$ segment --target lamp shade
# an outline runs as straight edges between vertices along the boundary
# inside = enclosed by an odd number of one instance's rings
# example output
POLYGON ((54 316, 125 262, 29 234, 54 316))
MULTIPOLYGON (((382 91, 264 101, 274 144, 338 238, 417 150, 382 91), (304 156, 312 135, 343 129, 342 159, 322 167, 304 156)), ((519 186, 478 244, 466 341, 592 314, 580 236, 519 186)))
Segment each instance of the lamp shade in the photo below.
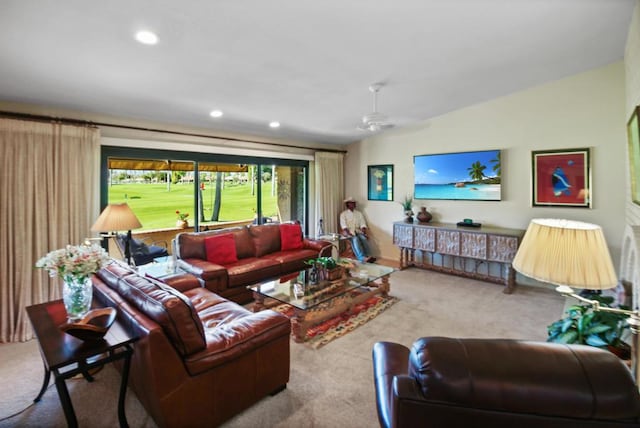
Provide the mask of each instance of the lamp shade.
POLYGON ((524 275, 540 281, 562 286, 596 290, 606 289, 616 287, 617 279, 606 242, 601 227, 593 224, 569 220, 551 219, 533 219, 530 223, 513 262, 514 269, 524 275))
POLYGON ((110 204, 105 208, 91 228, 91 231, 98 232, 106 232, 127 230, 136 229, 142 227, 140 222, 126 202, 119 204, 110 204))

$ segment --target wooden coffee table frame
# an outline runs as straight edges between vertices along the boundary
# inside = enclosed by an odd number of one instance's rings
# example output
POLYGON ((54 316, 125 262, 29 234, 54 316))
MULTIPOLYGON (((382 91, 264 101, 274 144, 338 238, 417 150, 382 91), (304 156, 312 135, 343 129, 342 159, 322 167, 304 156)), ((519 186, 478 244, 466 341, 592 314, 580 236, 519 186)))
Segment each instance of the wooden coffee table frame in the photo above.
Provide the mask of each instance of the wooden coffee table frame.
MULTIPOLYGON (((296 342, 304 342, 309 328, 321 322, 346 312, 351 312, 353 307, 361 303, 378 294, 386 298, 390 290, 389 276, 393 271, 390 272, 363 285, 347 289, 342 293, 307 309, 302 309, 294 306, 294 313, 291 319, 293 337, 296 342), (359 292, 353 296, 353 291, 359 292)), ((286 302, 282 302, 258 291, 259 287, 254 287, 253 294, 255 302, 252 310, 256 312, 281 304, 291 304, 286 302), (265 301, 275 301, 275 303, 270 303, 265 301)))

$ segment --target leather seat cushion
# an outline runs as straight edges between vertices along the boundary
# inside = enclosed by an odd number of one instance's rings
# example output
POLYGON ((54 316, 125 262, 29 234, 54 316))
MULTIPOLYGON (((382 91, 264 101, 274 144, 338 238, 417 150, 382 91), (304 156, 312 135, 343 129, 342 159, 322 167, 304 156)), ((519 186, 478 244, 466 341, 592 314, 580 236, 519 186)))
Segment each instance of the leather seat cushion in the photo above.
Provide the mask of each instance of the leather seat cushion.
POLYGON ((267 258, 262 258, 250 258, 239 260, 238 262, 226 266, 228 277, 228 287, 231 288, 241 286, 245 286, 257 283, 263 281, 268 278, 274 277, 280 274, 281 270, 280 262, 267 258))
POLYGON ((318 252, 313 249, 296 249, 298 250, 280 251, 270 254, 264 256, 263 259, 268 259, 273 260, 280 264, 281 264, 281 272, 285 273, 297 271, 310 267, 304 263, 306 261, 318 257, 318 252))
POLYGON ((255 349, 284 337, 288 342, 290 333, 290 321, 288 317, 274 311, 268 310, 254 313, 235 303, 222 298, 204 288, 187 290, 184 294, 191 300, 205 326, 206 349, 185 358, 185 364, 190 374, 195 375, 237 359, 241 356, 255 351, 255 349))

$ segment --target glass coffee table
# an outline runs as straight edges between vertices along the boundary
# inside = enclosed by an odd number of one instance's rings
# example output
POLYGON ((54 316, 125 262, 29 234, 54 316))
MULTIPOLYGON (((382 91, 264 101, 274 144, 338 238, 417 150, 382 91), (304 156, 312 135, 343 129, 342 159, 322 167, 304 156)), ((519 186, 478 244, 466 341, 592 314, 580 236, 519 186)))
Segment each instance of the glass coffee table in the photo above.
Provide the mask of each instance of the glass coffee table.
POLYGON ((284 303, 290 305, 294 308, 294 313, 291 319, 292 323, 292 333, 296 342, 303 342, 309 328, 323 321, 350 310, 356 305, 378 294, 384 297, 388 296, 390 289, 389 277, 396 269, 378 264, 362 263, 348 259, 349 267, 345 269, 341 277, 332 281, 324 280, 314 281, 309 269, 287 275, 275 280, 267 281, 249 287, 253 292, 255 302, 253 309, 256 312, 284 303))

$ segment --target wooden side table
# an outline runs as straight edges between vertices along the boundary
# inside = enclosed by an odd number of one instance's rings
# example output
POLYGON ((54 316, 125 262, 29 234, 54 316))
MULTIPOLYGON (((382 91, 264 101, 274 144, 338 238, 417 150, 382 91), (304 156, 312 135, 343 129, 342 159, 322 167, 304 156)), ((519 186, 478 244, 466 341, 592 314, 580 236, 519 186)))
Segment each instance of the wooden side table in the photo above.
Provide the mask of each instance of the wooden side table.
POLYGON ((62 299, 50 302, 29 306, 26 310, 37 338, 44 365, 44 379, 42 387, 34 402, 38 402, 46 391, 50 380, 51 372, 54 376, 57 391, 69 427, 78 427, 77 421, 65 380, 79 374, 83 375, 88 382, 94 381, 89 372, 89 370, 117 360, 124 360, 118 403, 118 418, 121 427, 128 427, 125 414, 125 397, 128 381, 128 377, 131 358, 133 351, 132 343, 137 339, 128 334, 121 324, 116 320, 102 340, 94 341, 83 341, 63 332, 59 326, 67 322, 67 316, 62 299))

